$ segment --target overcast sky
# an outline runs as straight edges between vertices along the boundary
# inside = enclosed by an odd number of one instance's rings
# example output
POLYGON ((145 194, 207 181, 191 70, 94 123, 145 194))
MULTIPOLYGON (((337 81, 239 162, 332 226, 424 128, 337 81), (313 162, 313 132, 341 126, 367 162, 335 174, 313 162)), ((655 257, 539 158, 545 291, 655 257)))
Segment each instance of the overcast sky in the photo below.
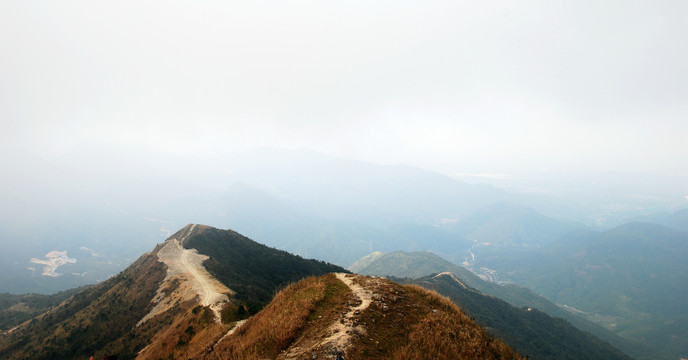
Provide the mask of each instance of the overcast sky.
POLYGON ((260 146, 305 147, 346 158, 415 165, 448 173, 511 173, 549 169, 565 171, 611 171, 688 175, 688 1, 340 1, 202 1, 7 1, 0 2, 0 139, 7 152, 14 148, 30 149, 46 156, 63 153, 86 140, 140 145, 180 153, 210 153, 242 150, 260 146))

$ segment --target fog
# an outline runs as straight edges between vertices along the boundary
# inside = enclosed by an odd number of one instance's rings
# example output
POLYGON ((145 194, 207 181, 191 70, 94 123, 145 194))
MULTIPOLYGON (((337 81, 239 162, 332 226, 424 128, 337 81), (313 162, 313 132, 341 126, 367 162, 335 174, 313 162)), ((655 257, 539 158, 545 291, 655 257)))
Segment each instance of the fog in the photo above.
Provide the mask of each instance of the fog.
MULTIPOLYGON (((65 267, 99 263, 103 272, 88 280, 88 267, 56 272, 77 274, 91 282, 104 279, 189 221, 245 231, 265 242, 275 241, 260 213, 291 219, 293 239, 317 227, 358 239, 361 249, 373 249, 375 236, 397 239, 393 228, 401 223, 427 226, 461 217, 495 201, 518 202, 558 219, 608 227, 638 216, 688 207, 688 69, 688 34, 686 1, 468 2, 249 2, 122 1, 114 3, 85 1, 37 2, 5 1, 0 4, 0 164, 1 168, 0 243, 14 250, 4 253, 2 261, 14 266, 11 274, 31 271, 30 258, 41 259, 52 251, 67 251, 65 267)), ((285 241, 270 243, 307 255, 313 251, 285 241)), ((19 277, 12 284, 0 283, 0 289, 18 289, 19 277)), ((28 289, 57 290, 44 282, 28 289)), ((348 265, 345 257, 329 259, 348 265)), ((277 232, 284 224, 270 223, 277 232)), ((422 248, 416 241, 405 245, 422 248)))
POLYGON ((536 171, 655 173, 688 176, 684 141, 688 132, 686 118, 688 37, 684 16, 688 6, 684 1, 627 1, 566 3, 543 1, 483 3, 467 2, 348 2, 344 4, 316 2, 127 2, 108 3, 83 1, 31 2, 8 1, 0 5, 0 46, 2 143, 11 149, 21 148, 47 156, 66 152, 84 141, 95 139, 181 153, 210 153, 244 150, 261 146, 311 148, 331 155, 388 164, 407 164, 447 173, 491 173, 515 175, 536 171))

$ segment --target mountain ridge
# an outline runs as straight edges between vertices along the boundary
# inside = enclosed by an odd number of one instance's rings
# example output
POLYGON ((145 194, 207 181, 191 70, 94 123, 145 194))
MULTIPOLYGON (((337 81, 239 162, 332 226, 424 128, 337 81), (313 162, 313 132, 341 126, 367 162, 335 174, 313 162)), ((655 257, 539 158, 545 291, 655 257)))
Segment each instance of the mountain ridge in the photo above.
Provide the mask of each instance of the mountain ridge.
MULTIPOLYGON (((176 357, 187 353, 189 341, 193 339, 201 346, 226 332, 228 319, 247 316, 258 311, 280 287, 304 277, 345 270, 336 266, 302 258, 255 243, 232 231, 222 231, 211 227, 189 224, 158 245, 120 273, 102 283, 87 287, 52 309, 0 335, 0 357, 9 359, 40 358, 78 359, 94 354, 101 358, 115 353, 122 359, 136 358, 142 350, 155 342, 164 353, 176 357), (194 283, 204 270, 204 257, 188 244, 198 236, 206 237, 198 242, 214 242, 219 250, 230 248, 237 243, 256 254, 270 253, 292 264, 304 265, 284 272, 279 278, 263 278, 255 284, 235 289, 225 288, 227 298, 211 299, 209 306, 204 306, 203 284, 194 283), (171 248, 176 251, 177 262, 187 265, 182 269, 171 266, 165 254, 171 248), (209 336, 195 337, 198 333, 209 336), (177 327, 183 328, 181 333, 177 332, 177 327)), ((246 272, 238 271, 245 276, 237 281, 251 282, 246 272)), ((252 259, 239 258, 237 266, 252 259)))
POLYGON ((252 359, 261 354, 282 359, 297 359, 317 353, 316 358, 330 358, 333 349, 373 359, 387 358, 391 355, 397 358, 451 359, 458 354, 485 359, 521 359, 507 345, 489 335, 452 304, 426 291, 406 287, 384 280, 349 274, 342 268, 319 261, 309 260, 256 243, 235 232, 196 224, 187 224, 119 274, 101 284, 87 287, 52 309, 0 336, 0 357, 8 359, 42 358, 77 359, 93 355, 99 357, 116 356, 120 359, 144 359, 177 358, 212 359, 216 356, 252 359), (238 339, 257 327, 259 333, 276 330, 277 334, 268 337, 245 351, 232 348, 238 339), (211 284, 213 293, 224 297, 205 296, 205 285, 201 277, 221 282, 223 287, 211 284), (303 289, 299 294, 315 294, 310 305, 300 302, 301 295, 289 293, 290 289, 303 289), (327 319, 324 330, 309 330, 318 319, 327 319), (269 305, 285 297, 299 306, 269 305), (260 326, 261 319, 285 321, 267 328, 260 326), (283 327, 293 327, 294 336, 280 337, 283 327), (465 337, 466 343, 452 343, 447 335, 465 337), (292 323, 286 317, 297 315, 298 323, 292 323), (285 286, 275 299, 271 298, 278 289, 285 286), (390 327, 390 320, 399 325, 403 318, 402 326, 390 327), (429 333, 435 334, 428 339, 420 335, 429 333))

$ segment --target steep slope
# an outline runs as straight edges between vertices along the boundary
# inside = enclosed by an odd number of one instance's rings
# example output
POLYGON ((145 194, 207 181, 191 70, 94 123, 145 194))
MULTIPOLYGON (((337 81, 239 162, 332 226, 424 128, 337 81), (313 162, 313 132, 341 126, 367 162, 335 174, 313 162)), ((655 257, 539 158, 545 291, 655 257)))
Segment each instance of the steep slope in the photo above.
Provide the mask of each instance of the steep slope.
POLYGON ((490 333, 508 342, 520 353, 526 355, 531 359, 631 359, 619 350, 590 334, 582 331, 573 326, 565 320, 551 317, 535 308, 526 307, 518 309, 495 297, 485 295, 467 286, 458 278, 451 273, 445 272, 437 275, 420 278, 409 282, 434 290, 448 297, 460 307, 464 312, 482 326, 489 329, 490 333))
MULTIPOLYGON (((143 347, 152 334, 151 327, 136 327, 136 325, 153 307, 152 301, 165 276, 165 267, 154 254, 145 254, 123 272, 100 284, 83 290, 53 309, 11 330, 0 337, 0 359, 75 359, 84 358, 94 353, 105 355, 116 352, 123 358, 133 358, 137 350, 143 347)), ((168 314, 173 314, 181 309, 178 303, 168 314)))
POLYGON ((144 255, 124 271, 103 283, 84 289, 58 306, 0 336, 0 358, 7 359, 39 358, 44 359, 79 359, 94 354, 99 358, 112 354, 118 355, 120 359, 169 357, 176 358, 193 357, 223 336, 229 328, 228 322, 248 315, 267 303, 278 288, 304 277, 344 270, 336 266, 302 258, 258 244, 232 231, 190 224, 173 235, 164 243, 157 246, 153 252, 144 255), (207 256, 193 247, 195 242, 204 251, 212 250, 207 256), (211 264, 217 278, 206 269, 207 262, 211 264), (225 284, 217 279, 229 279, 234 275, 238 277, 225 284), (265 266, 265 262, 273 262, 272 267, 265 266), (261 265, 257 267, 248 264, 254 262, 261 265))
MULTIPOLYGON (((658 349, 651 349, 637 342, 623 338, 596 324, 558 306, 528 289, 520 286, 509 284, 501 285, 483 280, 465 268, 454 264, 436 255, 426 252, 395 252, 386 254, 377 252, 365 257, 351 266, 349 270, 365 275, 386 276, 397 278, 426 279, 430 274, 445 273, 451 273, 469 288, 475 289, 483 294, 492 296, 505 301, 515 308, 510 308, 501 304, 497 304, 494 310, 487 307, 478 307, 474 309, 464 309, 477 319, 488 318, 493 315, 481 314, 482 311, 493 312, 500 308, 517 313, 519 308, 530 308, 539 310, 554 318, 563 318, 579 329, 592 334, 635 357, 644 358, 660 358, 664 356, 658 349)), ((456 295, 441 287, 431 287, 442 294, 456 300, 459 295, 466 294, 479 298, 474 292, 460 292, 456 295)), ((530 347, 517 348, 524 353, 532 356, 540 350, 532 351, 530 347)), ((505 330, 504 335, 509 331, 522 332, 516 324, 511 329, 505 330)), ((506 313, 503 318, 513 318, 512 314, 506 313)), ((550 319, 549 325, 555 326, 554 319, 550 319)), ((494 326, 481 322, 482 326, 493 327, 494 326)), ((416 282, 421 280, 411 280, 407 279, 402 281, 416 282)), ((484 301, 497 301, 497 299, 490 298, 484 301)), ((550 328, 542 327, 546 334, 550 328)), ((424 286, 430 283, 425 282, 418 285, 424 286)), ((439 281, 434 278, 433 282, 439 281)))
POLYGON ((331 359, 336 351, 342 351, 347 359, 363 358, 368 359, 517 359, 521 358, 501 341, 492 338, 449 301, 418 287, 400 285, 383 279, 338 273, 316 278, 310 278, 288 287, 278 294, 270 305, 216 345, 203 359, 331 359))

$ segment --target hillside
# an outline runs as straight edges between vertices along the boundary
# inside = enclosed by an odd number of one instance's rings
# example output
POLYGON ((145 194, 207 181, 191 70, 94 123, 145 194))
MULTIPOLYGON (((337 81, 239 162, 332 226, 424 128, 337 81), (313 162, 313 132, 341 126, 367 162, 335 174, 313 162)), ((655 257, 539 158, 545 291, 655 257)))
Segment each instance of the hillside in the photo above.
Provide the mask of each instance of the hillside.
MULTIPOLYGON (((652 349, 641 344, 621 337, 600 326, 556 305, 526 288, 510 284, 501 285, 483 280, 465 268, 454 264, 434 254, 425 252, 395 252, 386 254, 378 252, 365 256, 348 269, 361 274, 399 278, 405 278, 405 282, 417 283, 423 287, 438 281, 427 275, 442 273, 452 273, 466 286, 478 291, 465 291, 461 288, 448 291, 445 287, 432 285, 431 288, 451 298, 473 317, 477 319, 490 318, 500 311, 505 311, 500 316, 504 318, 518 318, 522 308, 532 308, 543 312, 552 317, 535 328, 530 324, 511 325, 502 332, 500 336, 507 334, 513 338, 531 328, 543 331, 545 337, 550 336, 554 329, 565 327, 567 332, 576 333, 577 329, 570 329, 572 325, 605 341, 637 358, 667 358, 660 350, 652 349), (470 296, 495 306, 464 308, 465 303, 460 301, 461 296, 470 296), (571 324, 560 325, 555 318, 565 319, 571 324), (418 278, 433 280, 422 281, 418 278), (502 300, 509 304, 501 304, 502 300)), ((539 349, 532 349, 532 342, 526 341, 521 348, 516 342, 511 342, 520 352, 531 356, 542 355, 539 349)), ((591 348, 600 347, 612 352, 609 345, 587 344, 591 348)), ((491 328, 496 326, 478 321, 481 325, 491 328)), ((566 339, 567 335, 560 335, 559 341, 566 339)), ((470 300, 469 304, 478 300, 470 300)), ((449 282, 451 286, 457 284, 449 282)))
POLYGON ((59 305, 0 336, 0 359, 83 359, 94 353, 99 358, 116 353, 120 359, 131 359, 144 354, 143 348, 156 349, 176 359, 190 354, 189 340, 196 334, 208 335, 196 338, 202 344, 213 339, 212 334, 223 334, 229 328, 226 323, 258 311, 280 287, 305 277, 344 270, 336 266, 302 258, 258 244, 230 230, 220 230, 205 226, 189 224, 119 274, 100 284, 86 288, 59 305), (205 271, 204 262, 224 265, 209 267, 221 277, 240 276, 229 284, 224 284, 205 271), (217 253, 205 255, 190 247, 193 243, 217 253), (217 254, 232 255, 232 259, 217 258, 217 254), (254 267, 250 263, 257 261, 260 266, 254 267), (274 262, 270 268, 265 262, 274 262))
POLYGON ((275 359, 331 359, 336 351, 342 351, 346 359, 521 359, 507 345, 493 338, 466 316, 452 303, 436 294, 415 286, 404 286, 382 279, 339 273, 304 280, 285 289, 261 312, 247 321, 229 336, 218 343, 204 359, 254 359, 258 358, 275 359))
POLYGON ((622 336, 640 341, 674 355, 686 357, 688 353, 688 310, 684 300, 688 295, 688 233, 649 223, 629 223, 604 232, 594 232, 586 231, 574 233, 527 255, 510 259, 506 258, 494 263, 494 268, 517 283, 528 287, 559 304, 564 304, 581 315, 622 336))
POLYGON ((563 319, 551 317, 535 308, 525 307, 519 309, 498 298, 485 295, 469 287, 451 273, 441 273, 434 276, 430 276, 408 281, 439 293, 450 298, 456 304, 469 316, 491 333, 513 345, 516 351, 533 359, 631 359, 627 355, 596 337, 578 329, 563 319))
POLYGON ((52 295, 34 294, 17 295, 4 293, 0 294, 0 331, 5 331, 48 310, 53 307, 58 305, 82 289, 78 288, 69 290, 63 291, 52 295))

